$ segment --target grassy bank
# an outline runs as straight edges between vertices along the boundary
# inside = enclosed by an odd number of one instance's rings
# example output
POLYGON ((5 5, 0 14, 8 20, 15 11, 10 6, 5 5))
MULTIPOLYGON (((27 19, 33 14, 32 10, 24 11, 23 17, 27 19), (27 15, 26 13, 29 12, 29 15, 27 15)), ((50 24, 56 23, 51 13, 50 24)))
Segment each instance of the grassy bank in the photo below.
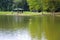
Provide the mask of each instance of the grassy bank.
MULTIPOLYGON (((38 12, 40 13, 36 12, 22 12, 24 13, 12 12, 13 11, 9 12, 2 12, 4 11, 0 12, 0 15, 14 15, 25 16, 31 16, 35 15, 33 16, 37 15, 48 14, 53 14, 50 12, 38 12)), ((53 13, 56 14, 60 14, 60 12, 56 12, 58 13, 53 13)))
MULTIPOLYGON (((6 12, 0 11, 0 15, 12 14, 42 14, 42 12, 38 13, 39 12, 25 12, 21 13, 15 12, 10 11, 12 12, 6 12)), ((45 14, 49 14, 47 12, 43 12, 45 14)))
POLYGON ((0 15, 12 14, 12 12, 6 12, 0 11, 0 15))

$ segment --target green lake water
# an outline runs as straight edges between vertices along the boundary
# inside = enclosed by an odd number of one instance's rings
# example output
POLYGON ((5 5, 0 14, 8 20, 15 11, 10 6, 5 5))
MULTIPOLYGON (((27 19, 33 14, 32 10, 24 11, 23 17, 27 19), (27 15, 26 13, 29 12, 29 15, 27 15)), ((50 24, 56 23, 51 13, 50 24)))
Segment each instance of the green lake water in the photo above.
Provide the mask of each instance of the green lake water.
POLYGON ((8 16, 4 15, 0 15, 0 40, 60 40, 60 17, 58 16, 47 15, 33 16, 15 16, 17 15, 13 16, 9 15, 11 16, 6 15, 8 16))

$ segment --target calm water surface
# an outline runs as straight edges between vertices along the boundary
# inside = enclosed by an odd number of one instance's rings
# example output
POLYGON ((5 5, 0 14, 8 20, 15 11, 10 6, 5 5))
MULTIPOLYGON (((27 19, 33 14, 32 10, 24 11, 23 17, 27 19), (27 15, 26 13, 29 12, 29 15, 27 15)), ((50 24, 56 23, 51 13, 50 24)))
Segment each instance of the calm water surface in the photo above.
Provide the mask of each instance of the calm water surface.
POLYGON ((56 16, 48 15, 34 16, 8 16, 4 15, 6 16, 0 15, 0 40, 60 40, 60 17, 56 16))

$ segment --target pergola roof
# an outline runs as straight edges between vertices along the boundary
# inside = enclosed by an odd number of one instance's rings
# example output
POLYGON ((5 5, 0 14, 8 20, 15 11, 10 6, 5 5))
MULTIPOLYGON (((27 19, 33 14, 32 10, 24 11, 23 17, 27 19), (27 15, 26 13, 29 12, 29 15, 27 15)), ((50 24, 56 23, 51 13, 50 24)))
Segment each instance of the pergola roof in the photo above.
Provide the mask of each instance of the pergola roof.
POLYGON ((14 8, 16 9, 12 9, 15 10, 24 10, 21 8, 14 8))

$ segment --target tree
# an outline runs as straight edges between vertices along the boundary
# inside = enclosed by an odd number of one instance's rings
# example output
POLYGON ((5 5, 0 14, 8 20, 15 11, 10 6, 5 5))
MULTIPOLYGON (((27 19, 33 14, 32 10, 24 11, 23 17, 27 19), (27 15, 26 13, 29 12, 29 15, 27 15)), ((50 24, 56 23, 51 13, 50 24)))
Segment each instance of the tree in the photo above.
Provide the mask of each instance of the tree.
POLYGON ((36 11, 41 10, 46 11, 48 8, 48 1, 50 0, 27 0, 27 1, 29 5, 30 10, 38 10, 36 11))
POLYGON ((54 12, 60 8, 60 1, 56 0, 50 0, 48 3, 49 8, 47 9, 51 12, 54 12))
POLYGON ((53 12, 55 11, 56 3, 54 0, 50 1, 49 1, 48 5, 49 3, 48 7, 49 5, 49 9, 52 13, 53 12))
POLYGON ((0 0, 0 10, 3 11, 1 10, 6 11, 7 11, 10 10, 8 11, 12 10, 12 6, 13 0, 0 0))
POLYGON ((56 1, 56 7, 55 11, 58 12, 59 11, 60 13, 60 1, 56 1))
POLYGON ((37 0, 27 0, 29 7, 30 11, 32 11, 36 10, 36 12, 39 8, 40 10, 40 6, 37 0))
POLYGON ((41 0, 41 5, 42 11, 46 11, 47 10, 49 6, 48 5, 49 0, 41 0))
POLYGON ((26 0, 14 0, 13 3, 14 1, 13 7, 16 8, 23 8, 24 10, 28 10, 28 5, 26 0))

